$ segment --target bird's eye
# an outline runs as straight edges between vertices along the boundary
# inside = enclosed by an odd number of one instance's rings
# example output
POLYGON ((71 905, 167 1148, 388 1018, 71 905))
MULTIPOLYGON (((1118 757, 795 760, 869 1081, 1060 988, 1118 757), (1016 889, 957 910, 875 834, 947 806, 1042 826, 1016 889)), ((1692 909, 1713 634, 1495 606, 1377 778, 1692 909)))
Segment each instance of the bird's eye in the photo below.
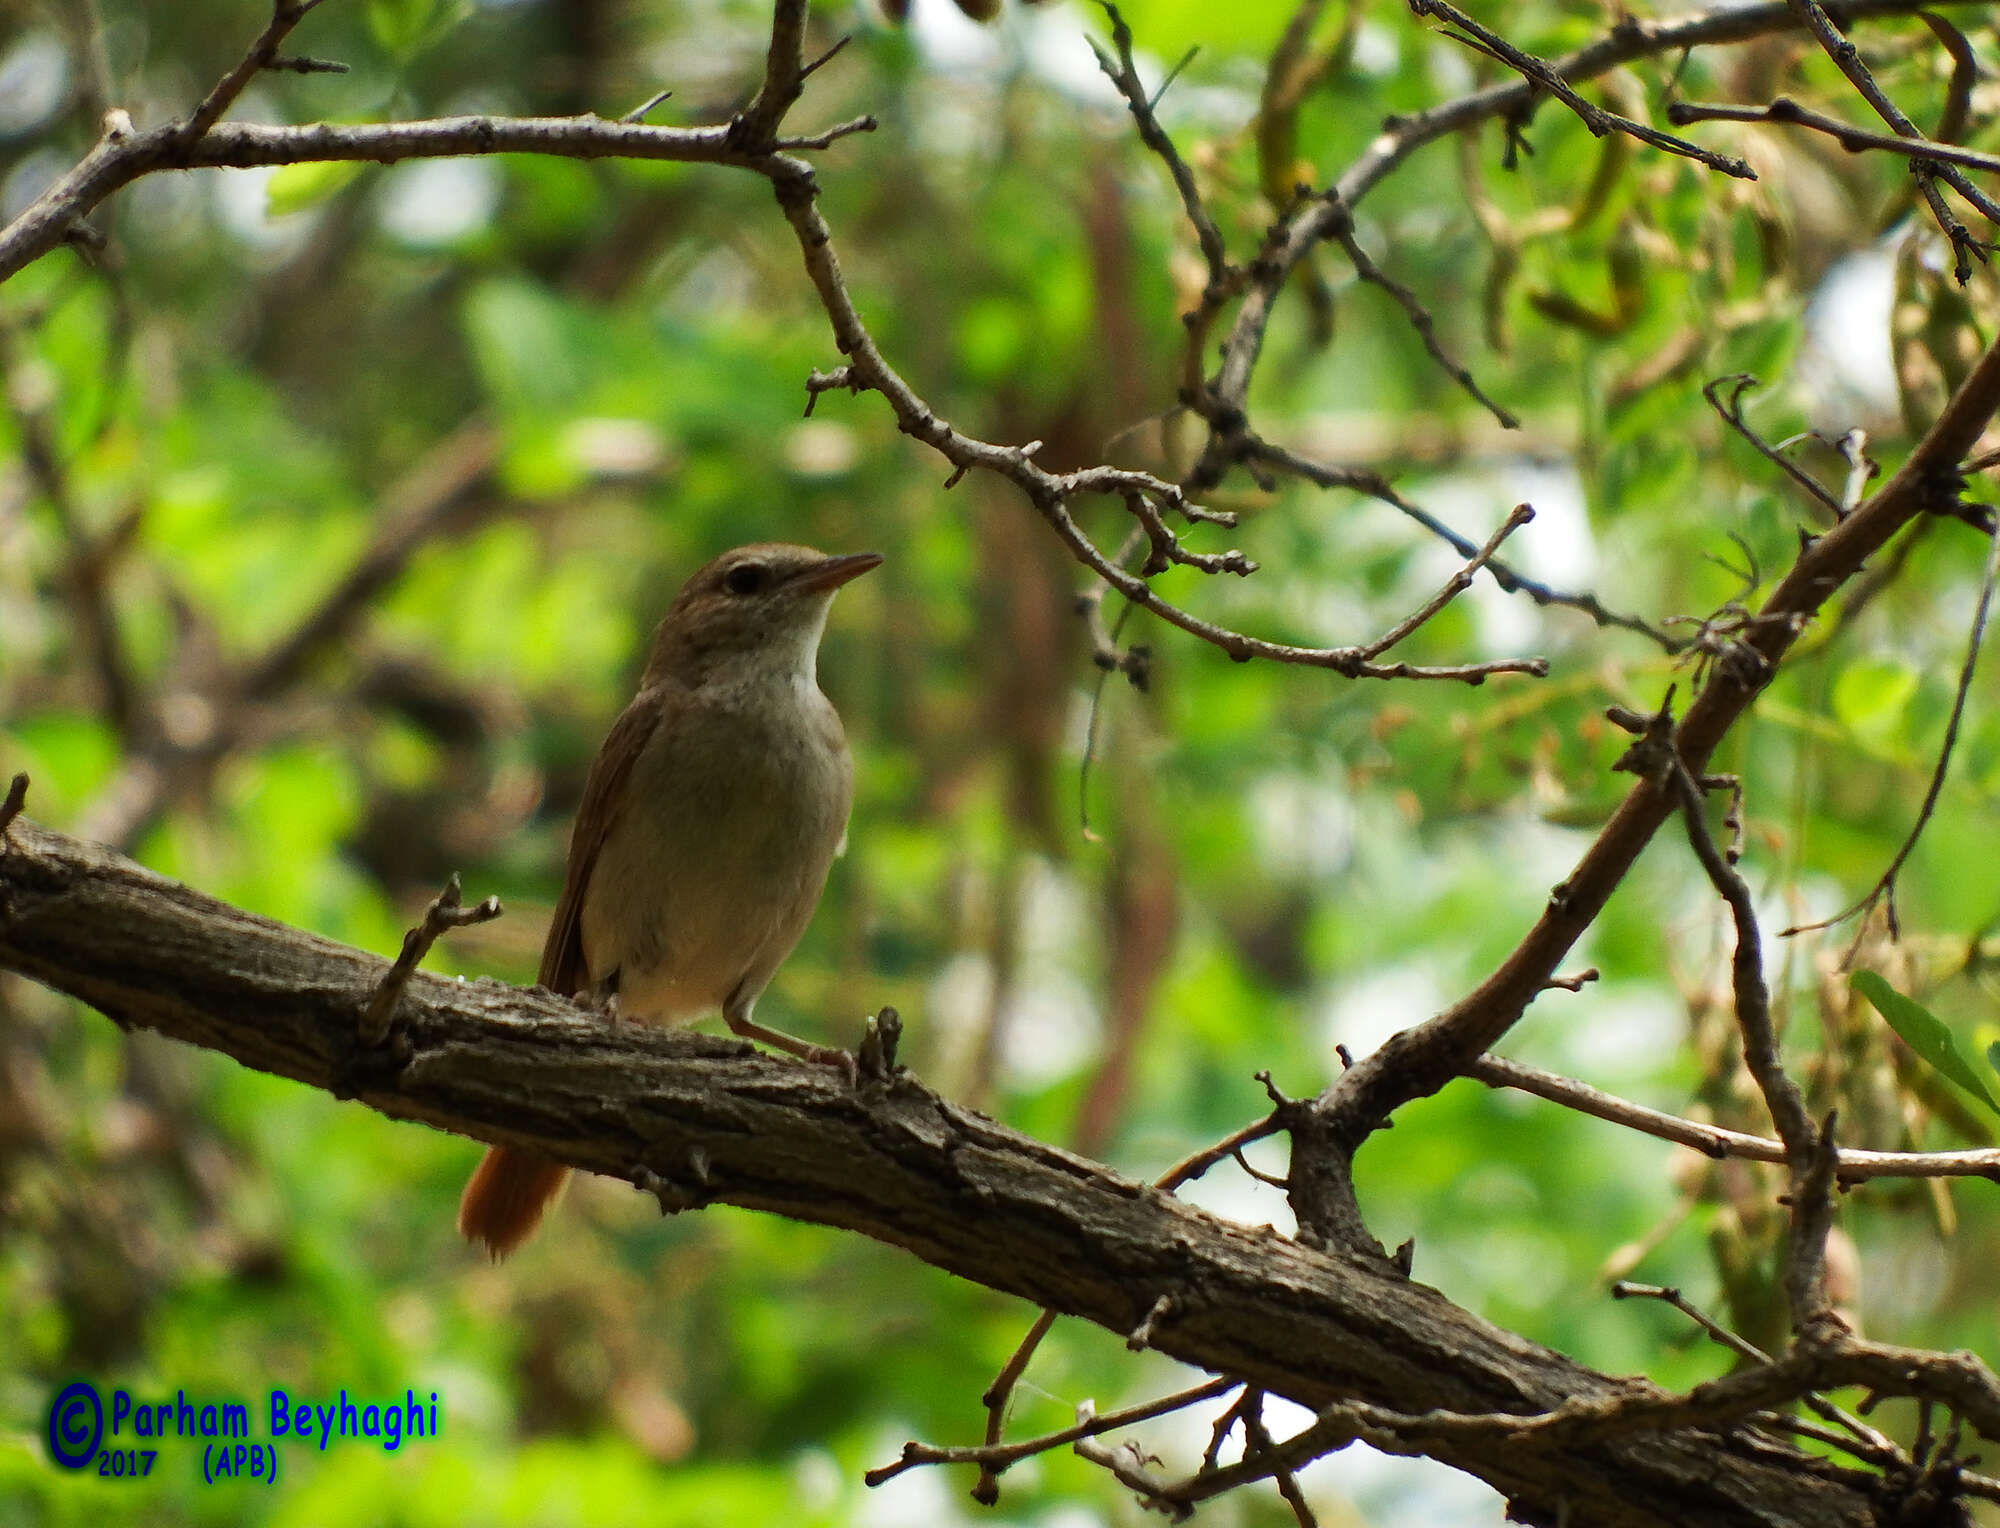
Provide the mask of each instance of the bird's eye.
POLYGON ((724 577, 723 586, 727 592, 739 596, 753 594, 764 588, 768 580, 768 570, 764 565, 752 562, 739 565, 730 569, 724 577))

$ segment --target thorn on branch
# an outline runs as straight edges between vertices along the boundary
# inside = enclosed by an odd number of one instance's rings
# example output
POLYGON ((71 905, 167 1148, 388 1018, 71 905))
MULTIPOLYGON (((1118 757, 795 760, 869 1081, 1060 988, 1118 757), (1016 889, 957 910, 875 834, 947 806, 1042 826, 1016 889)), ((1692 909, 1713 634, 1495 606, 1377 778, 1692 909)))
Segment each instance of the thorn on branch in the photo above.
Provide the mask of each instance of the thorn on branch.
POLYGON ((1126 1337, 1125 1344, 1130 1351, 1139 1352, 1151 1348, 1156 1330, 1173 1314, 1177 1307, 1176 1297, 1169 1293, 1164 1293, 1159 1296, 1137 1326, 1126 1337))
POLYGON ((841 139, 858 134, 874 132, 879 128, 879 120, 872 114, 864 114, 828 128, 819 133, 777 139, 772 147, 778 150, 806 151, 826 149, 841 139))
POLYGON ((1599 980, 1601 974, 1597 968, 1591 967, 1581 972, 1565 977, 1553 977, 1544 982, 1540 990, 1564 990, 1574 994, 1580 993, 1585 985, 1599 980))
POLYGON ((816 369, 810 372, 806 381, 807 401, 802 417, 811 418, 821 393, 843 389, 855 396, 866 389, 866 385, 859 377, 851 364, 844 364, 829 372, 823 372, 816 369))
POLYGON ((626 125, 638 125, 656 108, 672 97, 673 93, 672 89, 661 89, 634 108, 618 118, 619 123, 626 125))
POLYGON ((899 1070, 896 1060, 896 1053, 902 1031, 900 1016, 896 1008, 885 1006, 867 1021, 863 1039, 856 1053, 856 1062, 860 1079, 886 1083, 899 1070))
POLYGON ((441 893, 431 902, 420 924, 406 932, 399 956, 379 982, 361 1014, 356 1036, 363 1049, 377 1048, 388 1038, 397 1004, 411 976, 436 940, 448 930, 489 921, 500 916, 503 909, 497 896, 489 896, 471 908, 461 906, 461 878, 454 872, 441 893))
POLYGON ((4 799, 0 801, 0 841, 3 841, 14 819, 19 816, 24 806, 30 778, 26 772, 18 772, 13 776, 4 799))
POLYGON ((687 1153, 687 1181, 662 1175, 642 1164, 635 1165, 627 1175, 636 1188, 655 1197, 663 1215, 671 1216, 705 1207, 709 1200, 708 1190, 711 1183, 710 1163, 705 1151, 697 1145, 687 1153))
POLYGON ((1961 521, 1988 535, 1994 534, 1996 521, 1992 506, 1967 503, 1962 497, 1967 486, 1963 470, 1958 466, 1940 464, 1925 475, 1922 487, 1922 506, 1927 513, 1961 521))
POLYGON ((347 74, 352 66, 342 61, 308 56, 289 56, 281 55, 273 57, 263 65, 265 70, 275 72, 291 72, 301 74, 347 74))
POLYGON ((851 34, 842 36, 822 53, 812 60, 803 64, 799 71, 799 78, 801 82, 823 67, 847 47, 852 39, 851 34))
POLYGON ((1672 706, 1677 685, 1670 684, 1658 710, 1650 715, 1644 715, 1616 705, 1606 707, 1606 718, 1621 729, 1637 735, 1637 739, 1611 767, 1616 772, 1627 772, 1649 779, 1664 778, 1677 764, 1672 706))

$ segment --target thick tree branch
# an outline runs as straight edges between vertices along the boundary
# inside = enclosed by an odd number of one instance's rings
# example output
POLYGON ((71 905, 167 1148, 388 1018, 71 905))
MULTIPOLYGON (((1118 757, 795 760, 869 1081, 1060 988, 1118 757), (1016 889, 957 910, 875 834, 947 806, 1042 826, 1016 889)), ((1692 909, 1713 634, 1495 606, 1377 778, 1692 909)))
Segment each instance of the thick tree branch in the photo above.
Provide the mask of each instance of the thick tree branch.
MULTIPOLYGON (((1147 1340, 1162 1353, 1331 1413, 1354 1437, 1360 1422, 1413 1448, 1393 1419, 1419 1419, 1423 1451, 1492 1482, 1524 1521, 1634 1525, 1871 1524, 1879 1482, 1743 1431, 1692 1422, 1665 1391, 1599 1374, 1483 1321, 1381 1263, 1322 1254, 1264 1228, 1239 1227, 950 1104, 905 1074, 847 1087, 834 1072, 757 1053, 733 1040, 605 1024, 547 992, 413 974, 388 1046, 359 1049, 356 1019, 388 962, 234 909, 97 848, 17 820, 0 843, 0 965, 82 999, 118 1022, 221 1051, 248 1065, 350 1096, 389 1116, 539 1151, 577 1167, 639 1182, 676 1208, 727 1203, 857 1231, 983 1285, 1128 1333, 1153 1312, 1147 1340), (1537 1444, 1525 1449, 1500 1414, 1517 1414, 1537 1444)), ((1877 1384, 1902 1393, 1934 1376, 1943 1398, 2000 1432, 1992 1377, 1973 1363, 1873 1348, 1800 1359, 1795 1368, 1704 1388, 1717 1411, 1779 1403, 1789 1379, 1877 1384)))

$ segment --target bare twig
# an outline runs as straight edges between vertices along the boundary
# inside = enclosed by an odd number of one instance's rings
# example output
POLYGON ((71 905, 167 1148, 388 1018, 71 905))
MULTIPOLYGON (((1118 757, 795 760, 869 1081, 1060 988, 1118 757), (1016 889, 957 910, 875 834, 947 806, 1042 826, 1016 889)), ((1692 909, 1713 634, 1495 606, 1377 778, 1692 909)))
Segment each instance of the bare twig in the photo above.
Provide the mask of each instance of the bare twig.
MULTIPOLYGON (((1611 1292, 1615 1299, 1648 1298, 1666 1302, 1700 1327, 1714 1341, 1750 1363, 1765 1365, 1772 1361, 1769 1355, 1740 1335, 1729 1331, 1687 1299, 1678 1288, 1640 1284, 1622 1280, 1613 1285, 1611 1292)), ((1817 1413, 1884 1462, 1908 1463, 1908 1459, 1890 1438, 1815 1392, 1808 1392, 1799 1398, 1817 1413)), ((1840 1446, 1852 1446, 1844 1441, 1840 1446)))
POLYGON ((1579 96, 1556 67, 1517 48, 1443 0, 1407 0, 1414 16, 1434 17, 1460 30, 1450 34, 1499 60, 1572 110, 1594 136, 1601 137, 1612 131, 1623 132, 1647 144, 1696 161, 1725 174, 1742 179, 1756 179, 1754 172, 1742 159, 1715 153, 1691 142, 1597 107, 1579 96))
POLYGON ((357 1040, 366 1049, 382 1044, 389 1034, 397 1005, 413 973, 438 937, 452 929, 490 921, 500 916, 503 909, 497 896, 489 896, 470 908, 462 907, 460 877, 454 872, 441 893, 429 905, 421 923, 406 932, 399 956, 380 980, 363 1009, 357 1031, 357 1040))
POLYGON ((1946 778, 1975 673, 2000 569, 2000 526, 1988 532, 1988 550, 1979 595, 1945 732, 1918 814, 1890 862, 1867 893, 1837 914, 1819 921, 1785 928, 1779 937, 1830 927, 1872 910, 1879 903, 1885 905, 1892 937, 1898 933, 1895 905, 1896 880, 1932 817, 1946 778))
POLYGON ((1838 518, 1848 512, 1840 499, 1750 428, 1742 414, 1742 401, 1746 393, 1762 385, 1759 379, 1745 372, 1713 379, 1703 385, 1703 396, 1720 418, 1753 447, 1838 518), (1724 386, 1729 389, 1727 397, 1720 396, 1724 386))
POLYGON ((1222 649, 1237 661, 1256 659, 1330 669, 1349 678, 1451 680, 1477 684, 1496 674, 1546 675, 1546 659, 1526 658, 1429 667, 1370 663, 1355 647, 1313 648, 1269 641, 1222 627, 1160 598, 1143 576, 1124 570, 1093 543, 1072 516, 1069 505, 1077 497, 1109 493, 1131 502, 1134 495, 1164 510, 1182 510, 1187 500, 1180 488, 1146 473, 1102 465, 1060 475, 1039 467, 1025 448, 1002 446, 968 437, 938 416, 885 359, 858 314, 833 252, 831 233, 816 204, 817 192, 810 170, 798 161, 775 155, 755 166, 769 177, 846 359, 844 385, 876 391, 888 401, 903 431, 936 450, 955 465, 954 478, 977 467, 1014 481, 1075 559, 1132 602, 1192 636, 1222 649))
POLYGON ((656 108, 672 97, 673 93, 672 89, 661 89, 635 107, 620 116, 617 120, 624 124, 639 124, 656 108))
POLYGON ((1516 530, 1534 519, 1533 507, 1525 503, 1516 506, 1480 549, 1421 607, 1361 651, 1365 657, 1373 658, 1395 646, 1433 618, 1470 586, 1479 570, 1490 563, 1504 541, 1516 530))
POLYGON ((1230 263, 1223 239, 1207 211, 1192 172, 1157 119, 1157 104, 1167 85, 1149 97, 1139 78, 1133 55, 1133 34, 1112 0, 1100 0, 1111 24, 1115 60, 1094 39, 1090 42, 1100 68, 1124 96, 1142 143, 1162 161, 1172 178, 1188 222, 1193 228, 1206 265, 1210 292, 1221 293, 1232 289, 1242 276, 1230 263))
MULTIPOLYGON (((1034 1353, 1053 1326, 1057 1313, 1052 1309, 1043 1309, 982 1396, 981 1403, 987 1413, 984 1447, 989 1450, 998 1448, 1013 1391, 1034 1353)), ((996 1469, 983 1467, 971 1494, 980 1504, 990 1506, 997 1502, 999 1494, 996 1469)))
MULTIPOLYGON (((1923 136, 1915 125, 1879 87, 1855 46, 1835 24, 1819 0, 1788 0, 1790 7, 1864 99, 1899 137, 1917 139, 1923 136)), ((1984 263, 1989 246, 1976 241, 1951 213, 1934 181, 1942 179, 1990 220, 2000 224, 2000 204, 1978 189, 1958 168, 1927 158, 1911 164, 1921 193, 1955 251, 1955 276, 1962 286, 1970 277, 1970 261, 1974 256, 1984 263)))
MULTIPOLYGON (((1325 464, 1247 434, 1242 445, 1246 459, 1303 479, 1323 488, 1347 488, 1366 494, 1390 505, 1469 559, 1479 554, 1478 545, 1400 494, 1380 475, 1360 469, 1325 464)), ((1598 625, 1632 631, 1654 642, 1668 653, 1678 652, 1685 643, 1638 617, 1607 609, 1594 594, 1560 591, 1527 577, 1499 558, 1488 560, 1487 571, 1506 593, 1522 593, 1538 606, 1576 609, 1598 625)))
MULTIPOLYGON (((1585 1083, 1517 1061, 1488 1054, 1475 1061, 1464 1074, 1489 1086, 1513 1088, 1598 1119, 1694 1149, 1713 1159, 1734 1158, 1782 1165, 1787 1161, 1783 1142, 1672 1115, 1602 1091, 1585 1083)), ((2000 1147, 1936 1152, 1895 1152, 1840 1148, 1835 1171, 1841 1183, 1856 1183, 1881 1178, 1926 1178, 1983 1177, 2000 1183, 2000 1147)))
POLYGON ((1262 1414, 1262 1392, 1246 1392, 1246 1400, 1252 1401, 1242 1410, 1242 1423, 1245 1436, 1245 1457, 1273 1457, 1272 1478, 1284 1500, 1291 1509, 1299 1528, 1317 1528, 1317 1522, 1291 1469, 1275 1458, 1277 1451, 1262 1414))
POLYGON ((924 1465, 977 1464, 984 1478, 996 1476, 1020 1460, 1071 1443, 1146 1421, 1228 1393, 1239 1386, 1240 1382, 1222 1377, 1155 1400, 1080 1420, 1075 1426, 1011 1444, 990 1443, 978 1446, 939 1447, 913 1440, 905 1443, 901 1456, 894 1463, 867 1471, 863 1478, 870 1487, 880 1486, 912 1467, 924 1465))
POLYGON ((221 118, 259 71, 272 67, 280 43, 302 19, 320 4, 322 0, 274 0, 271 18, 263 31, 240 60, 209 92, 190 114, 173 128, 183 145, 191 145, 203 137, 221 118))
POLYGON ((2000 156, 1918 136, 1905 137, 1862 129, 1781 96, 1762 107, 1678 102, 1668 106, 1667 117, 1677 125, 1716 121, 1794 125, 1827 134, 1852 154, 1876 149, 1923 160, 1954 164, 1989 172, 2000 172, 2000 156))
POLYGON ((1122 1484, 1136 1493, 1144 1504, 1164 1512, 1173 1522, 1185 1521, 1191 1514, 1191 1506, 1177 1500, 1174 1487, 1148 1473, 1145 1465, 1156 1462, 1128 1444, 1109 1448, 1086 1439, 1078 1439, 1072 1449, 1077 1455, 1105 1469, 1122 1484))
MULTIPOLYGON (((1294 271, 1328 235, 1337 214, 1335 202, 1321 198, 1282 226, 1258 257, 1222 345, 1222 364, 1204 390, 1203 413, 1209 420, 1240 420, 1245 412, 1249 386, 1279 296, 1294 271)), ((1669 56, 1700 47, 1740 42, 1796 27, 1798 20, 1784 0, 1761 3, 1723 7, 1662 23, 1624 15, 1603 37, 1545 66, 1572 86, 1645 56, 1669 56)), ((1421 147, 1488 119, 1517 120, 1530 110, 1544 87, 1524 77, 1494 85, 1410 115, 1393 118, 1331 185, 1343 208, 1352 210, 1388 175, 1421 147)), ((1853 0, 1842 8, 1847 19, 1918 12, 1924 8, 1917 0, 1853 0)))
POLYGON ((1791 1230, 1785 1284, 1795 1331, 1806 1332, 1840 1320, 1832 1310, 1825 1279, 1825 1242, 1831 1228, 1835 1180, 1834 1117, 1831 1113, 1817 1129, 1806 1109, 1803 1094, 1783 1066, 1770 1010, 1768 988, 1763 974, 1761 937, 1748 885, 1715 844, 1704 817, 1702 789, 1670 743, 1665 757, 1691 845, 1715 889, 1730 907, 1737 938, 1732 960, 1732 984, 1745 1064, 1763 1096, 1786 1152, 1791 1230))
POLYGON ((39 495, 50 509, 67 554, 58 578, 87 664, 96 681, 105 721, 130 745, 142 729, 142 697, 111 600, 109 586, 114 565, 138 528, 136 509, 124 525, 96 535, 85 525, 57 439, 48 382, 32 382, 17 363, 13 325, 0 322, 0 380, 17 425, 20 456, 39 495))
MULTIPOLYGON (((1434 1093, 1463 1072, 1512 1028, 1595 919, 1658 829, 1681 804, 1680 786, 1656 771, 1641 777, 1516 946, 1478 986, 1425 1022, 1399 1032, 1343 1074, 1313 1107, 1319 1127, 1294 1133, 1292 1177, 1311 1191, 1304 1198, 1294 1189, 1293 1205, 1305 1233, 1341 1238, 1362 1220, 1346 1165, 1359 1147, 1402 1103, 1434 1093)), ((1852 514, 1801 545, 1800 554, 1742 630, 1742 661, 1717 664, 1673 735, 1681 767, 1695 775, 1772 677, 1800 634, 1830 598, 1906 526, 1937 507, 1940 478, 1956 479, 1957 465, 1971 450, 2000 404, 2000 344, 1983 353, 1894 475, 1852 514)))
POLYGON ((1411 288, 1387 275, 1368 254, 1356 238, 1351 211, 1338 202, 1338 192, 1328 192, 1325 199, 1335 207, 1335 214, 1328 224, 1327 236, 1340 243, 1361 280, 1381 288, 1400 306, 1432 359, 1464 390, 1490 412, 1503 428, 1511 430, 1521 427, 1516 416, 1490 397, 1466 368, 1444 349, 1431 315, 1411 288))
POLYGON ((864 114, 813 134, 782 138, 775 141, 774 148, 780 151, 823 150, 843 138, 857 134, 875 132, 880 125, 874 114, 864 114))
POLYGON ((755 98, 729 125, 728 134, 733 146, 754 151, 767 149, 775 138, 777 128, 800 95, 808 72, 802 51, 808 8, 807 0, 776 0, 764 74, 755 98))
POLYGON ((1241 1150, 1246 1145, 1284 1130, 1287 1124, 1284 1111, 1280 1109, 1263 1119, 1241 1128, 1225 1138, 1182 1159, 1155 1180, 1154 1186, 1162 1192, 1173 1193, 1190 1181, 1197 1179, 1223 1160, 1233 1157, 1241 1161, 1241 1150))

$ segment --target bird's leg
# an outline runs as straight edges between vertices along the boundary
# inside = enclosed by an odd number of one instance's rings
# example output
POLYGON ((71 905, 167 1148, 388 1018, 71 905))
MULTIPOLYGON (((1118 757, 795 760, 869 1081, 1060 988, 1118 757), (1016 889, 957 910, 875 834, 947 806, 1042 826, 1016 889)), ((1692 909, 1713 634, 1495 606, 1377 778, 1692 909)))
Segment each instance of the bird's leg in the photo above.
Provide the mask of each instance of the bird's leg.
POLYGON ((859 1076, 858 1064, 853 1054, 844 1050, 814 1044, 754 1022, 751 1015, 755 997, 739 986, 723 1004, 723 1018, 732 1032, 740 1037, 765 1044, 811 1063, 833 1067, 844 1074, 850 1087, 858 1086, 859 1076))
POLYGON ((591 984, 575 995, 573 1000, 594 1011, 612 1025, 617 1025, 622 1018, 619 996, 619 972, 616 968, 601 980, 591 984))

